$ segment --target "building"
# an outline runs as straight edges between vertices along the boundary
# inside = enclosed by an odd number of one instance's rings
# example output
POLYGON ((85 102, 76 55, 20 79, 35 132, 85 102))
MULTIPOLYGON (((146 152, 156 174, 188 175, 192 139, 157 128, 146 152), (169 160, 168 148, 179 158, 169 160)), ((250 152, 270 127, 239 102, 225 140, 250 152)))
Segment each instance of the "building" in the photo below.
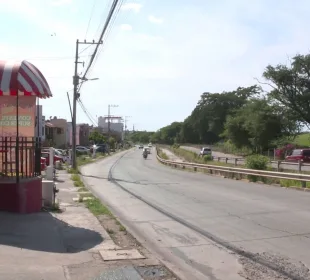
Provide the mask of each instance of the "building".
POLYGON ((43 116, 43 110, 42 105, 36 105, 36 114, 35 131, 35 137, 40 137, 42 142, 46 141, 45 140, 45 116, 43 116))
POLYGON ((117 139, 123 140, 124 136, 124 127, 123 118, 118 116, 113 116, 107 117, 109 116, 103 116, 105 117, 100 116, 98 119, 98 126, 103 129, 102 130, 104 134, 109 134, 109 131, 111 136, 115 135, 117 139), (110 123, 110 132, 109 129, 109 121, 110 123))
POLYGON ((79 141, 79 145, 84 146, 88 146, 90 142, 89 140, 90 130, 90 126, 87 124, 79 124, 76 126, 80 129, 78 129, 79 141))
POLYGON ((53 146, 57 148, 66 148, 67 146, 67 121, 64 119, 58 119, 57 117, 53 117, 55 118, 49 120, 45 120, 45 129, 46 141, 44 142, 48 142, 49 146, 53 146))
MULTIPOLYGON (((87 146, 89 145, 89 137, 91 128, 88 124, 82 123, 84 124, 77 124, 76 129, 76 145, 87 146)), ((67 146, 72 146, 72 122, 68 122, 67 125, 66 132, 67 130, 66 140, 67 146)))

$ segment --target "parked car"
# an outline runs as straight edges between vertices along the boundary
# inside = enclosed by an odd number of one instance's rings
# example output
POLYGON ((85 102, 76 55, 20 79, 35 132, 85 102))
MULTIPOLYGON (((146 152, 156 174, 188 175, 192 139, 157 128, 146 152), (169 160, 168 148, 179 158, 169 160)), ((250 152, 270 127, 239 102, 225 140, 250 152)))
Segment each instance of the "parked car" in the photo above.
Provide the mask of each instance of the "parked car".
POLYGON ((212 156, 212 152, 211 148, 207 147, 203 147, 200 152, 199 155, 199 156, 203 156, 208 155, 212 156))
POLYGON ((139 149, 143 149, 144 147, 144 146, 140 144, 139 147, 139 149))
POLYGON ((86 153, 84 154, 90 153, 90 149, 87 148, 83 146, 78 146, 76 147, 76 151, 77 151, 81 153, 86 153))
MULTIPOLYGON (((62 158, 63 162, 64 161, 64 157, 65 159, 63 151, 64 150, 56 149, 54 147, 53 151, 54 149, 54 154, 62 158)), ((42 151, 43 152, 49 153, 50 151, 49 149, 51 148, 43 148, 42 151)))
POLYGON ((46 169, 47 165, 47 161, 45 157, 41 157, 41 162, 40 160, 41 167, 41 171, 47 170, 46 169))
MULTIPOLYGON (((42 157, 46 159, 46 166, 50 165, 49 164, 50 153, 48 152, 42 152, 41 154, 41 158, 42 157)), ((56 161, 59 161, 64 162, 63 157, 57 156, 59 155, 54 155, 54 159, 53 162, 55 166, 56 161)))
POLYGON ((105 153, 109 152, 108 151, 108 147, 107 144, 96 144, 98 145, 93 145, 90 149, 90 153, 93 153, 93 149, 95 149, 96 152, 105 153))
POLYGON ((288 155, 285 159, 287 161, 297 161, 301 160, 303 162, 310 162, 310 149, 294 149, 291 154, 292 155, 288 155))

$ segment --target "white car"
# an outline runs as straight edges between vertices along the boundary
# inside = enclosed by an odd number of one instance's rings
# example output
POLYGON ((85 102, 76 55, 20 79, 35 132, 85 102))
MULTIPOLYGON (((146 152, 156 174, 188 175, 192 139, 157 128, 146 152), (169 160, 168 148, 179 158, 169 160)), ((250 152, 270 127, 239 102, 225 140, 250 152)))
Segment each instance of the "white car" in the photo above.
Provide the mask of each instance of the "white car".
POLYGON ((199 155, 202 156, 208 155, 212 156, 212 152, 211 148, 207 147, 203 147, 200 152, 199 155))
POLYGON ((90 152, 90 149, 87 148, 82 146, 77 146, 76 149, 76 151, 83 153, 85 153, 85 154, 90 152))
POLYGON ((147 151, 148 154, 151 154, 151 151, 149 147, 145 147, 143 148, 143 152, 146 151, 147 151))

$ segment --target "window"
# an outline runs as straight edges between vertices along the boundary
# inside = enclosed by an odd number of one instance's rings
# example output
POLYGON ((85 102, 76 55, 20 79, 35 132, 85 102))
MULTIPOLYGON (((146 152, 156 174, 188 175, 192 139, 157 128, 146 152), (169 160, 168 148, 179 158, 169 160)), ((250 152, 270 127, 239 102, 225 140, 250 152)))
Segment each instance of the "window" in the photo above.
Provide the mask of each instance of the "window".
POLYGON ((62 129, 61 128, 57 128, 57 134, 62 134, 62 129))
POLYGON ((290 155, 294 156, 298 156, 302 154, 302 150, 293 150, 292 154, 290 155))
POLYGON ((310 150, 304 150, 303 152, 303 156, 305 156, 309 157, 310 155, 310 150))

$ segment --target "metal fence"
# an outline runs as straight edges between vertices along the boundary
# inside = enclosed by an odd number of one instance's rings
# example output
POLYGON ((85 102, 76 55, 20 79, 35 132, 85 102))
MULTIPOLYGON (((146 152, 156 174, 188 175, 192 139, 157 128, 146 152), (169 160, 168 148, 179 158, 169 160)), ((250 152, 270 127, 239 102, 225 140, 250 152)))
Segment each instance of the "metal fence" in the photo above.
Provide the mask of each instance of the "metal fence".
POLYGON ((31 137, 0 137, 0 178, 16 178, 17 182, 21 178, 29 178, 36 177, 41 175, 41 143, 39 138, 31 137))

